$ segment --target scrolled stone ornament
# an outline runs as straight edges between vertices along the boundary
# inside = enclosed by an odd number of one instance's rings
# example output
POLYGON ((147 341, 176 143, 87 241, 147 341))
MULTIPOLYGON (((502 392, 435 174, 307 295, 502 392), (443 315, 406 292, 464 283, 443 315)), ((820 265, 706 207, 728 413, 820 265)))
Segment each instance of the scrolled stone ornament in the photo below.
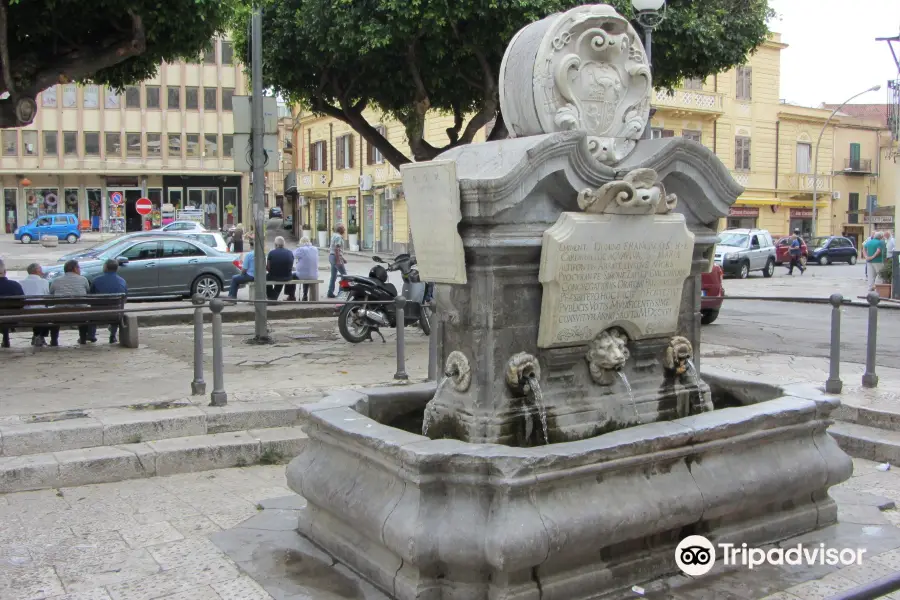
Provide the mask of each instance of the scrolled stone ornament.
POLYGON ((581 191, 578 196, 578 204, 582 211, 595 214, 610 213, 639 215, 644 214, 665 214, 673 210, 677 204, 677 197, 673 194, 667 195, 663 183, 658 180, 658 174, 654 169, 635 169, 625 175, 623 179, 610 182, 596 190, 586 189, 581 191))

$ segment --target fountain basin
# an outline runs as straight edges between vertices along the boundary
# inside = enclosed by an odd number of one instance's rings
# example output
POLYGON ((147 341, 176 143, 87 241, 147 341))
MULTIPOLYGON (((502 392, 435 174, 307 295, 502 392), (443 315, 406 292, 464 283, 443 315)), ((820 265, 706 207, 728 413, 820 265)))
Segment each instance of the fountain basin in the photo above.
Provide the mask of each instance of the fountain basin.
POLYGON ((309 440, 304 450, 287 468, 289 486, 309 501, 300 517, 298 531, 390 595, 401 600, 578 599, 612 597, 632 586, 676 572, 673 549, 686 535, 701 534, 713 541, 760 545, 795 536, 836 522, 836 507, 826 490, 850 477, 853 464, 826 432, 838 400, 806 386, 764 386, 709 369, 702 372, 716 399, 732 407, 675 420, 645 424, 583 440, 526 448, 430 439, 397 427, 414 430, 436 388, 431 384, 338 393, 304 409, 309 440))

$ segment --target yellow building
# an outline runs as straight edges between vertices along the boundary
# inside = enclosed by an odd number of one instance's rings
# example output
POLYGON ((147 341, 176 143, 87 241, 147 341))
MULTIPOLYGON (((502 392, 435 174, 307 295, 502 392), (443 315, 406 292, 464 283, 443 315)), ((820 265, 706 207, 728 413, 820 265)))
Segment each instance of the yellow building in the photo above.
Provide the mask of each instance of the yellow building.
POLYGON ((148 197, 154 205, 153 219, 157 224, 183 210, 212 228, 238 222, 247 211, 248 178, 234 171, 232 97, 246 94, 246 80, 228 39, 216 39, 197 64, 162 64, 156 77, 125 89, 123 95, 102 86, 56 85, 44 91, 37 99, 39 109, 35 121, 27 127, 0 131, 0 185, 3 189, 3 209, 0 215, 0 230, 7 233, 43 214, 63 212, 76 214, 85 226, 95 230, 138 230, 144 225, 134 206, 139 197, 148 197))
MULTIPOLYGON (((817 191, 817 235, 860 235, 855 218, 850 218, 848 201, 860 194, 859 209, 865 209, 865 195, 878 193, 883 205, 896 204, 898 192, 896 169, 889 175, 872 166, 872 173, 844 172, 853 144, 860 144, 863 157, 875 161, 890 139, 886 125, 840 113, 830 122, 819 145, 816 171, 815 143, 834 108, 808 108, 784 103, 779 99, 781 51, 787 47, 775 32, 743 65, 704 80, 690 80, 674 91, 655 90, 653 98, 652 138, 682 136, 703 143, 717 154, 745 190, 719 228, 743 227, 768 229, 776 239, 798 228, 808 237, 812 232, 814 186, 817 191)), ((296 119, 302 132, 295 143, 311 158, 300 158, 298 193, 306 202, 302 222, 329 226, 338 221, 359 224, 362 248, 395 252, 407 247, 408 236, 405 207, 398 171, 385 162, 346 125, 334 119, 305 114, 296 119)), ((431 117, 428 122, 429 142, 446 143, 445 128, 452 123, 449 117, 431 117)), ((398 122, 381 123, 395 147, 408 151, 403 129, 398 122)), ((369 123, 378 122, 374 112, 370 114, 369 123)), ((485 139, 483 130, 476 142, 485 139)))

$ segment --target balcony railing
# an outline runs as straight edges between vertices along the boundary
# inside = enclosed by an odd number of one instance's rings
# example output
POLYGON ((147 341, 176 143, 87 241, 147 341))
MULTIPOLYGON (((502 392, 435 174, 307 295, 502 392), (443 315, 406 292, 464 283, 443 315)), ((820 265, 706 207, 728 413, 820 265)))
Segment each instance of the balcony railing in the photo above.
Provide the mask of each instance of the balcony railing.
POLYGON ((718 114, 724 113, 724 95, 720 93, 692 90, 676 89, 670 93, 666 90, 656 90, 653 105, 658 108, 664 108, 673 109, 680 112, 718 114))
POLYGON ((782 176, 781 187, 787 190, 801 192, 812 193, 814 189, 814 183, 819 194, 832 191, 832 175, 821 174, 816 177, 812 174, 800 173, 792 173, 782 176))
POLYGON ((864 174, 872 174, 872 159, 845 159, 843 172, 847 173, 864 174))

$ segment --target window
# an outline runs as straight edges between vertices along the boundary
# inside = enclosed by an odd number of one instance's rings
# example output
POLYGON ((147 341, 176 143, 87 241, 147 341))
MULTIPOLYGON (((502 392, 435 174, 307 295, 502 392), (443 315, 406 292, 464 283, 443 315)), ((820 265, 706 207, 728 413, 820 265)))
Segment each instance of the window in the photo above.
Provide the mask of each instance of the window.
POLYGON ((18 156, 18 130, 6 130, 2 132, 2 136, 3 156, 18 156))
POLYGON ((38 132, 34 131, 22 130, 22 142, 24 156, 36 156, 38 153, 38 132))
POLYGON ((168 110, 181 110, 180 91, 181 93, 180 87, 176 86, 167 86, 167 106, 168 110))
POLYGON ((858 171, 860 170, 861 156, 861 147, 859 143, 850 143, 850 165, 851 170, 858 171))
POLYGON ((118 132, 107 132, 105 135, 105 151, 107 158, 121 157, 121 134, 118 132))
POLYGON ((859 224, 859 193, 850 193, 848 201, 848 224, 859 224))
POLYGON ((57 143, 58 135, 56 131, 45 131, 43 135, 44 150, 43 154, 47 157, 52 157, 58 155, 58 145, 57 143))
POLYGON ((233 111, 233 104, 234 88, 222 88, 222 111, 233 111))
POLYGON ((57 107, 57 86, 52 86, 44 90, 41 94, 41 101, 43 107, 57 107))
POLYGON ((77 139, 77 132, 63 132, 64 156, 78 156, 77 139))
POLYGON ((204 137, 204 148, 203 155, 207 158, 214 158, 218 157, 218 136, 215 134, 206 134, 204 137))
POLYGON ((199 135, 193 134, 187 134, 186 137, 186 141, 187 157, 200 157, 200 146, 199 135))
POLYGON ((310 144, 309 157, 310 162, 309 167, 309 171, 322 171, 326 170, 327 152, 327 141, 319 141, 314 143, 310 144))
POLYGON ((83 108, 97 109, 99 105, 99 86, 95 85, 90 85, 83 88, 83 108))
POLYGON ((700 78, 686 78, 683 83, 683 88, 687 90, 702 90, 703 88, 704 80, 700 78))
MULTIPOLYGON (((380 151, 376 147, 369 143, 367 143, 367 165, 377 164, 381 164, 384 162, 384 158, 380 151)), ((377 132, 384 137, 386 137, 386 128, 381 125, 375 127, 377 132)))
POLYGON ((127 86, 125 89, 125 105, 127 109, 141 109, 140 91, 140 87, 136 86, 127 86))
POLYGON ((234 145, 233 135, 227 134, 223 134, 222 139, 223 156, 227 158, 233 157, 234 145))
POLYGON ((141 133, 137 132, 130 132, 126 134, 127 152, 127 156, 132 157, 142 157, 141 146, 141 133))
POLYGON ((210 65, 216 65, 216 51, 217 41, 213 40, 210 47, 205 51, 203 59, 205 64, 210 65))
POLYGON ((215 111, 218 109, 217 96, 217 89, 213 87, 213 88, 206 87, 204 90, 204 110, 209 111, 215 111))
POLYGON ((169 204, 172 204, 176 208, 181 208, 181 203, 183 190, 175 188, 170 188, 168 192, 168 198, 169 204))
POLYGON ((100 142, 99 133, 95 132, 84 132, 84 150, 85 156, 100 156, 100 142))
POLYGON ((198 110, 199 106, 199 98, 198 96, 199 92, 197 87, 188 87, 184 89, 186 93, 185 102, 186 102, 185 107, 188 110, 198 110))
POLYGON ((750 170, 751 140, 749 137, 737 136, 735 139, 735 169, 747 171, 750 170))
POLYGON ((136 244, 124 251, 120 256, 127 258, 130 261, 153 260, 157 258, 158 252, 158 242, 154 241, 136 244))
POLYGON ((228 41, 222 41, 221 48, 222 57, 221 60, 223 65, 233 65, 233 44, 228 41))
POLYGON ((121 97, 119 93, 112 89, 108 88, 106 90, 105 107, 109 109, 118 109, 121 105, 121 97))
POLYGON ((147 157, 161 157, 162 153, 161 134, 157 133, 147 133, 147 157))
POLYGON ((77 105, 77 89, 76 85, 72 84, 67 85, 63 86, 63 108, 75 108, 77 105))
POLYGON ((168 152, 170 157, 180 158, 181 154, 182 142, 180 134, 168 134, 168 152))
POLYGON ((702 132, 694 130, 682 130, 682 138, 690 140, 698 143, 702 143, 702 132))
POLYGON ((79 215, 79 188, 65 188, 64 192, 65 202, 65 212, 71 215, 79 215))
POLYGON ((205 256, 205 253, 198 247, 188 242, 167 240, 162 242, 162 258, 174 258, 200 256, 205 256))
POLYGON ((336 139, 337 158, 336 169, 349 169, 353 168, 353 138, 352 134, 345 134, 336 139))
POLYGON ((749 66, 741 66, 736 68, 736 98, 739 100, 750 100, 752 97, 752 68, 749 66))
POLYGON ((146 109, 160 109, 160 90, 159 86, 146 86, 145 90, 146 94, 146 109))
POLYGON ((811 144, 807 143, 797 143, 796 156, 796 163, 797 173, 808 174, 812 172, 811 167, 811 144))

